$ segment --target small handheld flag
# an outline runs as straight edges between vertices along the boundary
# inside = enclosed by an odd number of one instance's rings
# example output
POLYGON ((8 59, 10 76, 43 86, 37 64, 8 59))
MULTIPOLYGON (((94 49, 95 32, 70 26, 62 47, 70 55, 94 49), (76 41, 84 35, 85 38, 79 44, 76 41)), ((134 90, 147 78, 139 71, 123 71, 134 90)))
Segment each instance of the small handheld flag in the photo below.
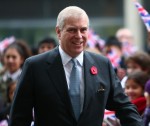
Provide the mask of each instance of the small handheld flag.
POLYGON ((139 12, 140 16, 144 23, 148 31, 150 32, 150 15, 143 7, 139 2, 135 1, 134 2, 134 3, 137 9, 138 9, 138 14, 139 12))
POLYGON ((4 52, 2 51, 9 45, 15 41, 15 37, 13 36, 9 37, 4 39, 5 40, 0 41, 0 52, 4 52))
POLYGON ((110 61, 111 62, 113 67, 116 68, 120 66, 121 57, 119 55, 116 51, 112 49, 109 53, 106 54, 106 56, 110 61))
POLYGON ((90 29, 88 33, 88 42, 87 43, 90 48, 92 48, 96 47, 97 44, 98 46, 101 50, 104 48, 105 42, 101 37, 94 32, 94 30, 90 29))

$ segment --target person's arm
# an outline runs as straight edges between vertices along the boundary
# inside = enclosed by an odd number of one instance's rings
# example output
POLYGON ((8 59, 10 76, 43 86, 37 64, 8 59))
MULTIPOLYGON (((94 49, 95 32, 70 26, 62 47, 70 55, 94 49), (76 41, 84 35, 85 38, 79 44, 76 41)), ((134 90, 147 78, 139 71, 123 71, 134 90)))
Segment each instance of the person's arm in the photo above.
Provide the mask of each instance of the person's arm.
POLYGON ((32 79, 33 78, 32 73, 32 69, 29 58, 25 63, 19 80, 17 84, 17 86, 14 97, 14 101, 13 101, 11 109, 9 122, 9 126, 29 126, 31 124, 32 118, 33 99, 32 89, 33 84, 32 79))
POLYGON ((146 91, 145 90, 144 95, 146 99, 146 108, 144 112, 143 117, 144 125, 147 126, 149 125, 150 119, 150 94, 146 91))
POLYGON ((146 49, 149 55, 150 53, 150 32, 147 32, 147 40, 146 49))
POLYGON ((109 62, 110 76, 111 90, 108 98, 107 107, 106 109, 115 111, 116 115, 116 117, 120 119, 121 126, 144 126, 141 116, 139 115, 134 105, 130 102, 128 98, 125 94, 124 91, 121 86, 120 82, 115 73, 110 63, 109 62))

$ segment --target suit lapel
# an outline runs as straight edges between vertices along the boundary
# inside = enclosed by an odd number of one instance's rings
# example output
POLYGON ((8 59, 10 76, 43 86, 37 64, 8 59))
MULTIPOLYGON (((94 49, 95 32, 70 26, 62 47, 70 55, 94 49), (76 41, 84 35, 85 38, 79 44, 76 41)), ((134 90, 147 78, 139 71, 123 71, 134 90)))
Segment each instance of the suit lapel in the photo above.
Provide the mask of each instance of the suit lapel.
POLYGON ((65 102, 66 110, 67 108, 69 112, 70 110, 70 114, 73 116, 74 116, 71 104, 70 98, 68 93, 68 89, 65 73, 62 62, 61 57, 59 53, 58 49, 59 48, 55 49, 53 54, 49 56, 49 57, 47 61, 49 65, 48 64, 48 68, 47 70, 50 77, 53 82, 54 86, 55 86, 56 90, 61 98, 59 99, 61 99, 64 104, 65 102))
POLYGON ((90 55, 86 52, 85 51, 84 58, 84 77, 85 89, 84 102, 83 111, 87 109, 88 105, 88 103, 89 103, 93 93, 91 92, 94 92, 94 81, 95 83, 94 77, 91 76, 95 76, 91 74, 90 70, 92 66, 96 66, 94 64, 94 62, 90 55))

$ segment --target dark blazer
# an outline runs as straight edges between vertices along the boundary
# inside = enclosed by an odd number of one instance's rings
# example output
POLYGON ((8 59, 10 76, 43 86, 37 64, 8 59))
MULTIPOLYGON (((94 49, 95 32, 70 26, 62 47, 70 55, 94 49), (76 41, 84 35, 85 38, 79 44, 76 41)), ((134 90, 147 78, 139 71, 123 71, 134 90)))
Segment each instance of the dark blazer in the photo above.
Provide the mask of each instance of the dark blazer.
POLYGON ((115 110, 117 115, 120 119, 123 126, 143 126, 142 121, 135 108, 134 105, 129 102, 127 97, 124 93, 120 83, 114 72, 109 60, 102 56, 84 51, 84 81, 85 85, 83 110, 80 116, 78 121, 76 121, 68 92, 67 83, 64 70, 59 52, 58 47, 53 50, 36 56, 31 57, 27 59, 24 65, 22 74, 20 79, 15 93, 14 100, 11 110, 9 126, 29 126, 32 120, 32 109, 34 106, 35 114, 35 126, 101 126, 103 118, 105 108, 111 110, 115 110), (90 72, 92 66, 96 67, 99 72, 95 75, 90 72))

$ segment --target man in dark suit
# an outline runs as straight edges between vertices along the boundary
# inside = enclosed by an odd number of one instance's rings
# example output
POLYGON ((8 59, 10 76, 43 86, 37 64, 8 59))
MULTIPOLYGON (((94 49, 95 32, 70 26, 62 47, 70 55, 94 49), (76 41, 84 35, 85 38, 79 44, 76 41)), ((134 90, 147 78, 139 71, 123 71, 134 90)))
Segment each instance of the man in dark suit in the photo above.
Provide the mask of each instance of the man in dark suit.
POLYGON ((127 97, 123 92, 121 85, 108 59, 100 55, 84 51, 84 49, 86 46, 88 35, 89 19, 85 11, 80 8, 75 6, 71 6, 64 9, 60 12, 57 19, 56 30, 57 36, 59 40, 60 45, 54 49, 45 53, 27 59, 24 65, 23 69, 14 98, 14 101, 11 110, 9 126, 29 126, 32 120, 32 110, 34 107, 34 116, 35 126, 102 126, 103 117, 105 108, 109 110, 113 110, 116 112, 116 116, 120 119, 122 126, 143 126, 142 120, 136 110, 134 105, 130 103, 127 97), (72 62, 72 58, 76 60, 76 70, 79 72, 74 77, 78 76, 78 83, 76 83, 77 79, 72 82, 73 78, 71 80, 72 73, 74 66, 72 62), (80 89, 76 87, 76 100, 73 99, 72 92, 72 87, 79 84, 80 89), (73 83, 75 85, 70 85, 73 83))

